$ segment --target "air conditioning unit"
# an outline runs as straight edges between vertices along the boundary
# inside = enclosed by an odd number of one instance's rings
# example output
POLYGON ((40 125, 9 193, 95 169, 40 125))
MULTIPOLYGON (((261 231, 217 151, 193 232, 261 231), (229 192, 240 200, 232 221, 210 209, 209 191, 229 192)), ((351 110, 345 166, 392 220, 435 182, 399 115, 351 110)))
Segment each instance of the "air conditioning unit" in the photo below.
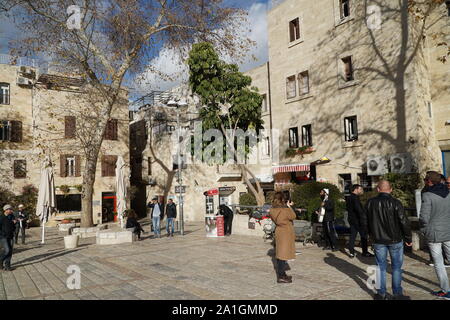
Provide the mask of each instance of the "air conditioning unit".
POLYGON ((25 66, 20 66, 19 70, 21 74, 31 76, 35 74, 35 70, 33 68, 25 66))
POLYGON ((17 84, 20 85, 24 85, 29 86, 27 85, 32 85, 33 83, 31 79, 19 76, 18 78, 17 76, 17 84))
POLYGON ((370 176, 379 176, 388 173, 388 164, 386 158, 383 156, 372 156, 367 158, 367 174, 370 176))
POLYGON ((391 170, 389 170, 393 173, 411 173, 412 169, 412 158, 410 153, 397 153, 399 154, 394 154, 390 155, 390 166, 391 170))
POLYGON ((152 186, 156 185, 157 184, 156 179, 151 176, 149 176, 148 180, 148 184, 152 186))

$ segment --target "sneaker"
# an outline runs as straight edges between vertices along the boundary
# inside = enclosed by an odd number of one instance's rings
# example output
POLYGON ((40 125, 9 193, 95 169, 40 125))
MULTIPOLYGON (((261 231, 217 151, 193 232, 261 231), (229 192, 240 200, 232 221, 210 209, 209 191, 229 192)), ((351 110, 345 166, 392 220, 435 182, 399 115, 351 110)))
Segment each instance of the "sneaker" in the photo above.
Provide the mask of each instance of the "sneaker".
POLYGON ((429 266, 434 267, 434 264, 431 260, 428 264, 429 266))
POLYGON ((351 253, 349 255, 350 258, 355 258, 356 255, 351 253))
POLYGON ((390 300, 387 294, 383 295, 377 294, 374 296, 374 300, 390 300))
POLYGON ((433 295, 437 297, 442 298, 449 300, 450 300, 450 294, 449 292, 445 292, 441 290, 439 291, 432 292, 432 296, 433 295))
POLYGON ((292 277, 286 276, 280 276, 279 278, 278 276, 277 282, 280 283, 292 283, 292 277))

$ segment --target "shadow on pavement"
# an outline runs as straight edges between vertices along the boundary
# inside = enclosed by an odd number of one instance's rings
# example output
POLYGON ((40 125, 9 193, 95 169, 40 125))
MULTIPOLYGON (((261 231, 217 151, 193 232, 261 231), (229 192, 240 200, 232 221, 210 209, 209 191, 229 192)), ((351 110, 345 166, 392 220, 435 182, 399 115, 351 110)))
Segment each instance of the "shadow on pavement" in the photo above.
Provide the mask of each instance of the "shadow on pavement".
POLYGON ((43 261, 59 257, 82 250, 81 248, 76 248, 78 249, 68 250, 64 249, 56 251, 57 252, 49 252, 42 254, 36 255, 14 263, 14 267, 19 267, 24 266, 31 265, 35 263, 43 262, 43 261))
POLYGON ((369 294, 370 296, 374 297, 374 292, 367 287, 367 283, 368 275, 365 270, 362 269, 343 259, 337 257, 331 253, 327 253, 327 257, 324 258, 324 262, 333 267, 339 271, 345 274, 357 283, 359 287, 369 294))

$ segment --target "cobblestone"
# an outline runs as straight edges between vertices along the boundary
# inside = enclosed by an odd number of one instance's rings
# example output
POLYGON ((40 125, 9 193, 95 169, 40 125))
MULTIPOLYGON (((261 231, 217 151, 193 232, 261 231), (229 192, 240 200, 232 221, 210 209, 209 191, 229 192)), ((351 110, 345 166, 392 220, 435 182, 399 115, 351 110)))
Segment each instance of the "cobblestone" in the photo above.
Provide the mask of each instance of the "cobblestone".
MULTIPOLYGON (((80 239, 80 247, 65 251, 63 240, 64 232, 58 232, 57 228, 48 228, 45 245, 40 244, 38 228, 29 230, 26 245, 16 245, 13 260, 13 272, 0 272, 0 299, 90 300, 95 299, 167 299, 172 300, 195 299, 307 299, 311 300, 320 299, 340 300, 347 299, 372 299, 373 294, 366 286, 368 266, 376 264, 373 258, 359 258, 351 259, 343 252, 330 253, 314 246, 295 245, 303 252, 295 261, 289 262, 293 284, 277 284, 272 257, 273 249, 270 243, 256 237, 234 235, 222 239, 206 238, 201 224, 186 224, 186 236, 177 235, 173 238, 154 239, 146 233, 142 241, 115 245, 95 245, 95 238, 80 239), (79 265, 81 272, 81 290, 71 290, 66 287, 67 269, 71 265, 79 265)), ((428 255, 423 251, 405 256, 403 286, 407 295, 414 299, 433 299, 429 292, 438 288, 434 269, 426 264, 428 255)), ((390 275, 386 281, 390 284, 390 275)))

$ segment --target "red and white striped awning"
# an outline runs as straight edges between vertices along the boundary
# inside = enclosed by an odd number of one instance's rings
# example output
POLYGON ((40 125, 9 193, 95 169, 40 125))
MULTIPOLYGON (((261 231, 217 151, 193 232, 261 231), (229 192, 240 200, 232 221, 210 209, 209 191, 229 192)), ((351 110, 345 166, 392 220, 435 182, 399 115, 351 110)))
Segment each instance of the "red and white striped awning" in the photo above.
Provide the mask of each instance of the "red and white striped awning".
POLYGON ((310 170, 310 165, 306 164, 291 164, 289 165, 281 165, 272 167, 272 170, 273 174, 279 173, 282 172, 309 172, 310 170))

